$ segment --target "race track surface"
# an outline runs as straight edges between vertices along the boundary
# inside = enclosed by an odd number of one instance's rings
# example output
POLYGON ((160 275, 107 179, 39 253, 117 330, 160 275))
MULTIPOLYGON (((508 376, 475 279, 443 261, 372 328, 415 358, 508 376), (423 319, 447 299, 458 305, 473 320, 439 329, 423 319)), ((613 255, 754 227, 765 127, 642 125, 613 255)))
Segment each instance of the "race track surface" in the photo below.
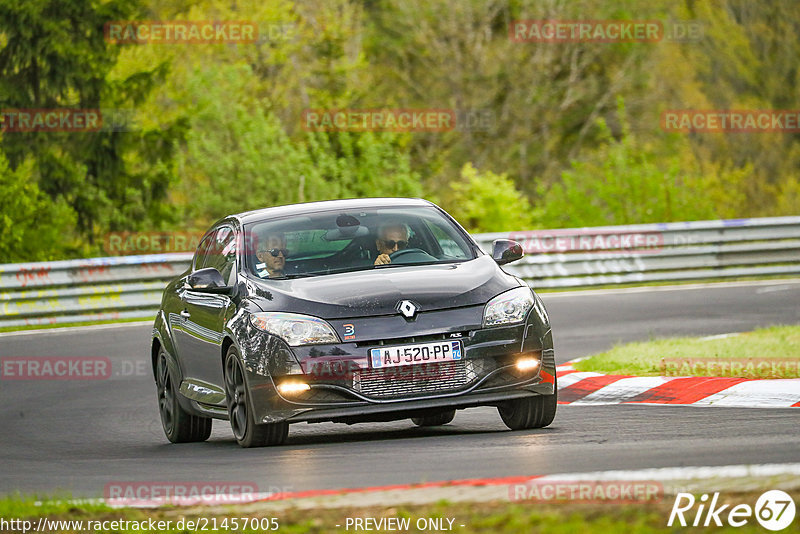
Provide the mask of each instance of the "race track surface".
MULTIPOLYGON (((706 408, 686 406, 560 406, 554 425, 544 430, 510 432, 504 426, 494 408, 477 408, 459 412, 452 424, 440 428, 418 429, 409 421, 353 425, 321 424, 293 424, 286 446, 248 450, 237 447, 226 421, 215 421, 211 440, 201 444, 170 445, 162 433, 157 410, 155 390, 147 359, 150 327, 141 324, 0 336, 0 357, 39 356, 98 356, 112 359, 114 374, 109 380, 77 381, 28 381, 0 380, 0 491, 55 494, 64 489, 74 496, 100 497, 108 483, 136 481, 219 481, 255 483, 262 492, 348 488, 470 478, 550 474, 655 467, 798 462, 797 423, 800 413, 795 409, 706 408)), ((776 324, 800 324, 800 281, 775 281, 693 288, 543 294, 553 325, 558 363, 610 348, 614 343, 672 335, 714 335, 776 324)))

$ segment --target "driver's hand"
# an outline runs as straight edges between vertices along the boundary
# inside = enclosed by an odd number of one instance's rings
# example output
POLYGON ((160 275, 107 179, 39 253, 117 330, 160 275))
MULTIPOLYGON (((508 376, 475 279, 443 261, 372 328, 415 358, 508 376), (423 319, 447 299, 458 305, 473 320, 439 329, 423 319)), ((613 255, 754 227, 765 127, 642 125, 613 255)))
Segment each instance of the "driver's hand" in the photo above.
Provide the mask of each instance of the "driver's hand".
POLYGON ((381 265, 390 264, 391 260, 388 254, 380 254, 376 259, 374 263, 374 265, 381 265))

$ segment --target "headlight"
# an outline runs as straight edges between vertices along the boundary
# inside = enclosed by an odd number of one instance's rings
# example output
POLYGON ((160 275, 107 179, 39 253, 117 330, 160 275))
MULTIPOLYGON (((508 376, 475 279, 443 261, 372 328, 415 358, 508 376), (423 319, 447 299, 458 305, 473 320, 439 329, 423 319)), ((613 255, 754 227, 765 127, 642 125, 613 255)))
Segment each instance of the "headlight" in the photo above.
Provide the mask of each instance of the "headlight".
POLYGON ((339 343, 339 338, 331 326, 324 320, 314 317, 304 315, 278 312, 252 313, 250 320, 254 326, 282 338, 291 346, 316 344, 339 343))
POLYGON ((484 327, 517 323, 523 321, 534 304, 534 299, 531 290, 527 287, 519 287, 496 296, 487 303, 484 313, 483 324, 484 327))

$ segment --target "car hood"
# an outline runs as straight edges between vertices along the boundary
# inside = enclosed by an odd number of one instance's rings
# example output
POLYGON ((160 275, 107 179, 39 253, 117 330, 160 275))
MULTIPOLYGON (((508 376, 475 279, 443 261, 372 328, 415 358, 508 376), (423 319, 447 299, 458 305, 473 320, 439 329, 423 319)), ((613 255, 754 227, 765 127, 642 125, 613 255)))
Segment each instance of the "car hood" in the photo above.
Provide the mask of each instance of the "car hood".
POLYGON ((503 272, 490 256, 482 256, 476 259, 459 263, 432 265, 410 265, 286 280, 249 280, 249 292, 255 303, 265 311, 281 311, 308 314, 327 319, 397 314, 397 303, 402 300, 409 300, 419 306, 419 312, 484 304, 491 298, 504 291, 519 286, 520 280, 503 272))

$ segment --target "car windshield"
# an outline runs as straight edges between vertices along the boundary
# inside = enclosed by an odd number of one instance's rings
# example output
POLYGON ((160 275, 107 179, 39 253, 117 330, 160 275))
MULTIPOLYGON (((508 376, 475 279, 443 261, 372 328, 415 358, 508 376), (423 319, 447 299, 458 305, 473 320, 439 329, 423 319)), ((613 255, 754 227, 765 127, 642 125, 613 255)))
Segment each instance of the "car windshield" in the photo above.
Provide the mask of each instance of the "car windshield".
POLYGON ((461 230, 439 211, 432 207, 405 207, 397 208, 342 210, 330 211, 251 223, 245 227, 246 241, 252 245, 245 249, 245 264, 248 271, 260 278, 287 278, 315 276, 351 271, 399 267, 403 265, 449 263, 475 259, 475 252, 461 230))

